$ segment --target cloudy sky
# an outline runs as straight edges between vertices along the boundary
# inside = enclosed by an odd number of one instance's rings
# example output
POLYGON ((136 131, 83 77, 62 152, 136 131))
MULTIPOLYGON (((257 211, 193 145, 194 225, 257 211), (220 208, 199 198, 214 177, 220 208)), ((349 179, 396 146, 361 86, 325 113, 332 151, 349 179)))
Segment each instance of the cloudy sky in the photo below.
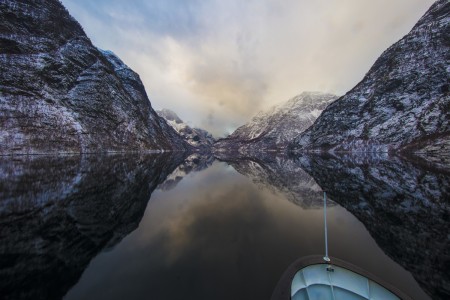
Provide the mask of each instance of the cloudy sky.
POLYGON ((388 47, 408 32, 434 1, 426 0, 206 0, 61 0, 69 11, 81 24, 90 38, 97 47, 115 52, 123 61, 140 75, 154 109, 168 108, 173 110, 188 124, 209 130, 218 137, 224 136, 246 122, 259 111, 283 102, 303 91, 323 91, 342 95, 360 81, 379 55, 388 47))

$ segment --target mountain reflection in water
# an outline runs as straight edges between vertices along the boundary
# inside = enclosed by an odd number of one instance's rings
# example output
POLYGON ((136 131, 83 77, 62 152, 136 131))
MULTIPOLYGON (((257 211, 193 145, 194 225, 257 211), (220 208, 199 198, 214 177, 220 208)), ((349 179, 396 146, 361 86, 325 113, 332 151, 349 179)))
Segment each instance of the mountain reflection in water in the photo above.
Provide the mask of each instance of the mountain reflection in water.
POLYGON ((448 299, 450 295, 450 260, 449 245, 450 237, 448 228, 450 219, 450 173, 420 165, 413 161, 402 160, 398 158, 368 157, 361 159, 350 156, 306 156, 298 158, 298 164, 313 177, 320 186, 328 192, 329 196, 355 216, 363 223, 377 243, 388 256, 412 273, 423 289, 435 299, 448 299))
POLYGON ((399 158, 373 157, 303 156, 294 158, 264 155, 253 158, 219 157, 219 162, 210 156, 173 154, 153 154, 149 155, 127 155, 47 157, 3 157, 0 161, 0 293, 4 299, 60 299, 65 295, 65 299, 242 299, 269 298, 279 278, 289 264, 299 257, 323 252, 322 189, 331 197, 329 214, 330 254, 353 263, 384 279, 417 299, 446 299, 450 292, 448 270, 449 263, 448 240, 450 177, 448 172, 435 170, 399 158))
POLYGON ((152 192, 179 163, 183 161, 183 157, 166 154, 156 155, 134 156, 115 155, 109 156, 63 156, 59 157, 37 156, 1 157, 0 164, 0 291, 2 299, 61 299, 78 280, 90 261, 99 251, 113 247, 125 236, 137 228, 152 192))

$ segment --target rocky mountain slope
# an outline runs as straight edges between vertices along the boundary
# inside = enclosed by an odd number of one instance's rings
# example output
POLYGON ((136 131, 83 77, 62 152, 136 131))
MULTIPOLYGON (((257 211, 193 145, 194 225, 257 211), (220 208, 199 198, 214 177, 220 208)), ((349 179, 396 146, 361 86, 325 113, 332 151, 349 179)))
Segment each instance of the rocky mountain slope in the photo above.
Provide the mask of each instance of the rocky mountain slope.
POLYGON ((273 150, 279 148, 283 148, 299 134, 308 128, 328 105, 338 97, 334 95, 315 92, 305 92, 287 101, 284 105, 276 106, 269 110, 258 114, 248 123, 240 127, 229 136, 227 138, 219 140, 215 145, 215 149, 220 150, 226 150, 239 151, 243 152, 248 151, 260 151, 273 150))
POLYGON ((181 120, 176 113, 168 109, 164 109, 156 111, 159 116, 165 119, 168 124, 190 145, 196 148, 201 148, 208 149, 214 144, 215 140, 211 134, 205 130, 198 128, 192 128, 181 120))
POLYGON ((450 2, 446 0, 437 0, 408 34, 385 51, 377 60, 361 82, 345 95, 327 107, 322 114, 310 128, 299 136, 290 146, 291 150, 297 151, 314 150, 337 151, 361 151, 376 152, 397 151, 420 152, 450 152, 450 78, 449 74, 450 48, 450 2))
POLYGON ((112 53, 101 51, 94 47, 77 21, 73 19, 58 0, 14 1, 5 0, 0 2, 0 153, 102 152, 107 151, 175 149, 183 149, 187 146, 174 130, 158 117, 152 108, 139 76, 129 68, 112 53))

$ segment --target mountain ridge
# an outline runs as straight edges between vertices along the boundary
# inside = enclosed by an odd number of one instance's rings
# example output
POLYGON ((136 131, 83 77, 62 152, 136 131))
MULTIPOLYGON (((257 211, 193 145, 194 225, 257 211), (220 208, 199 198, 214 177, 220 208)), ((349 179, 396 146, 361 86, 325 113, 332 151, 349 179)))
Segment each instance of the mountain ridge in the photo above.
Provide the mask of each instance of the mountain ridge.
POLYGON ((157 116, 152 107, 138 74, 133 71, 111 52, 97 49, 88 38, 80 25, 57 0, 38 0, 31 3, 24 1, 0 1, 0 72, 1 76, 0 113, 0 154, 28 154, 69 152, 80 153, 95 152, 184 150, 188 148, 182 139, 164 122, 157 116))
POLYGON ((335 95, 326 93, 316 92, 304 92, 286 101, 284 104, 274 106, 268 110, 260 112, 250 121, 237 129, 227 137, 217 141, 214 147, 219 151, 228 150, 245 152, 246 151, 266 151, 283 149, 287 144, 291 140, 298 134, 308 128, 320 114, 325 107, 337 98, 335 95))
POLYGON ((450 2, 443 0, 437 0, 407 35, 387 49, 376 61, 362 80, 351 90, 327 107, 310 128, 295 138, 289 146, 290 150, 296 152, 300 151, 399 152, 450 152, 450 127, 449 123, 450 99, 449 89, 450 33, 449 25, 450 15, 450 2))
POLYGON ((167 124, 173 128, 188 144, 196 149, 201 150, 210 150, 215 141, 214 137, 207 131, 203 129, 199 128, 192 128, 182 120, 179 117, 176 113, 168 109, 156 110, 156 113, 167 122, 167 124))

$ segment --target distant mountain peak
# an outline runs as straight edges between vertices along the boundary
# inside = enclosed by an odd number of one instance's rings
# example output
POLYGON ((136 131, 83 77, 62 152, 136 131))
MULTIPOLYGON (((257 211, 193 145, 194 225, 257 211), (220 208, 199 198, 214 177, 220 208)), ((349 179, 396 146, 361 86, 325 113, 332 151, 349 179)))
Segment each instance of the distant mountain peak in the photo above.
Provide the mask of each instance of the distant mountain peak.
POLYGON ((262 150, 273 150, 285 147, 287 143, 310 126, 326 106, 335 100, 337 96, 328 93, 312 92, 304 92, 292 98, 283 104, 274 106, 266 111, 259 112, 251 121, 235 130, 229 137, 221 140, 216 143, 215 148, 225 150, 241 150, 245 151, 262 150))
POLYGON ((174 121, 178 124, 184 123, 179 117, 176 113, 169 109, 164 108, 162 109, 157 111, 158 115, 169 121, 174 121))
POLYGON ((196 148, 208 149, 212 146, 215 141, 213 137, 210 133, 205 130, 197 128, 193 128, 188 125, 181 120, 176 113, 169 109, 162 109, 155 112, 164 119, 187 143, 196 148))

